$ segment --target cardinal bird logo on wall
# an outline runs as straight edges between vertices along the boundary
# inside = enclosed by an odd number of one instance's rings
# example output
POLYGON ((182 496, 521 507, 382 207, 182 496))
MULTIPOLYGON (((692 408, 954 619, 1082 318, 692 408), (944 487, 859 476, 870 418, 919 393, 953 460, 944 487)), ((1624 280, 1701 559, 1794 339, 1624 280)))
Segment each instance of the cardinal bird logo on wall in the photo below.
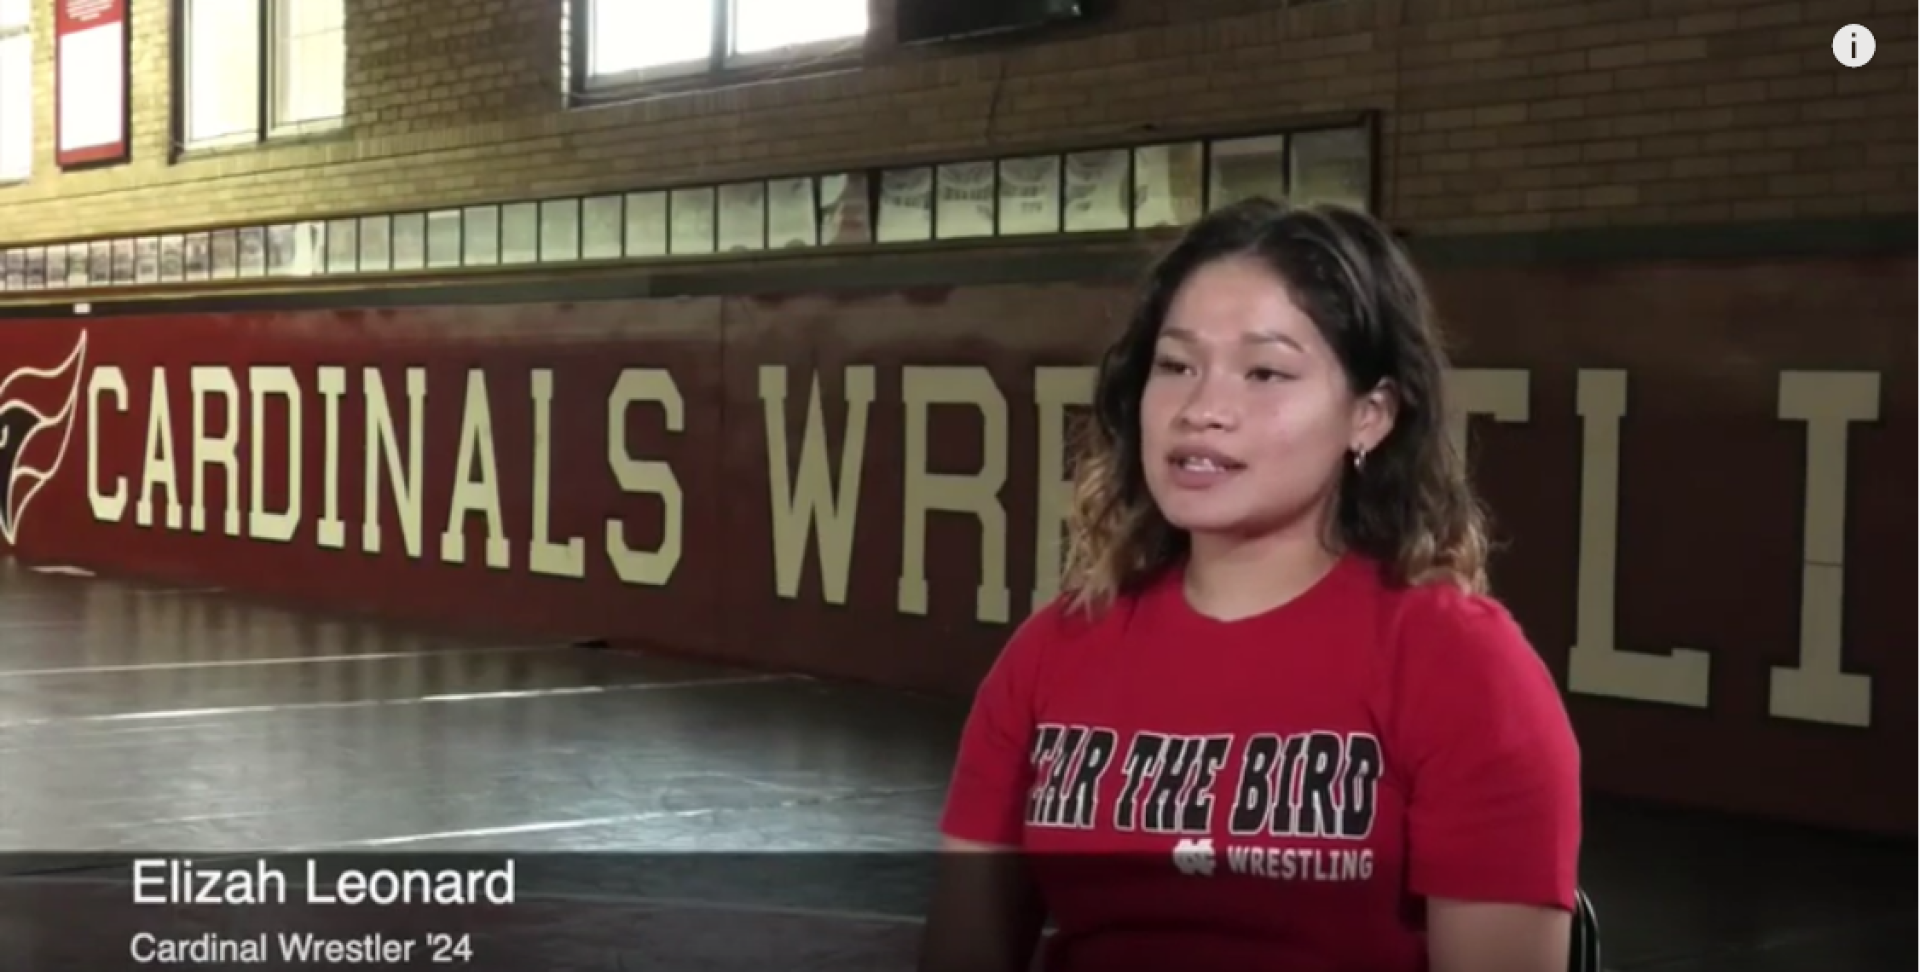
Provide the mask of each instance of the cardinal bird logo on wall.
POLYGON ((17 367, 0 378, 0 540, 10 547, 16 546, 23 521, 36 495, 55 476, 67 454, 78 406, 88 336, 83 330, 64 360, 17 367))

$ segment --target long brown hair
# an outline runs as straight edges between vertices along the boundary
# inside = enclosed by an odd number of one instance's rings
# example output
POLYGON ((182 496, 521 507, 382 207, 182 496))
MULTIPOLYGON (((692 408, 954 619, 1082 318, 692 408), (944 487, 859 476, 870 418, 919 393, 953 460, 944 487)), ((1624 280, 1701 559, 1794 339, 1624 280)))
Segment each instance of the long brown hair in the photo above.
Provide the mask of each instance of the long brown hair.
POLYGON ((1355 394, 1387 384, 1397 398, 1396 423, 1359 469, 1345 467, 1331 524, 1335 543, 1380 561, 1394 585, 1447 581, 1474 591, 1485 591, 1488 545, 1485 515, 1446 427, 1445 376, 1448 364, 1425 287, 1404 251, 1381 224, 1363 213, 1333 206, 1292 207, 1259 198, 1215 210, 1196 223, 1152 269, 1130 323, 1101 359, 1091 423, 1086 424, 1075 469, 1063 588, 1072 606, 1096 611, 1136 589, 1185 555, 1187 538, 1162 517, 1146 487, 1141 452, 1140 403, 1152 364, 1153 349, 1173 297, 1196 270, 1220 258, 1256 257, 1282 280, 1332 348, 1355 394))

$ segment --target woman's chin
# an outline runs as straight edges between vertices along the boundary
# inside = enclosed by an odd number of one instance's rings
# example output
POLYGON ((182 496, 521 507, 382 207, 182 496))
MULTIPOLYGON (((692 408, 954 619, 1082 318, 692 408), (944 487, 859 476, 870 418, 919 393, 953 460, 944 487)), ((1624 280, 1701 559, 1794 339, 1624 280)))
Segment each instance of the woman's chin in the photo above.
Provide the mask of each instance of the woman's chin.
POLYGON ((1215 503, 1177 503, 1162 507, 1162 515, 1172 527, 1193 536, 1231 536, 1243 534, 1250 525, 1250 521, 1243 511, 1215 503))

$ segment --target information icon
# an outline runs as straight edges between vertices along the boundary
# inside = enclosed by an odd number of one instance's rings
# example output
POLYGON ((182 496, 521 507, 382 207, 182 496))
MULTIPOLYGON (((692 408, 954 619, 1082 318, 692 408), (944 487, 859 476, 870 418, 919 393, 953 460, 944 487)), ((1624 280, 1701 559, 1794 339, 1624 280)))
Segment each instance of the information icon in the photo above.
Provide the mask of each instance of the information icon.
POLYGON ((1876 41, 1871 31, 1863 26, 1855 24, 1850 24, 1840 29, 1834 36, 1832 43, 1833 53, 1839 63, 1848 68, 1856 68, 1866 65, 1873 57, 1876 50, 1876 41))

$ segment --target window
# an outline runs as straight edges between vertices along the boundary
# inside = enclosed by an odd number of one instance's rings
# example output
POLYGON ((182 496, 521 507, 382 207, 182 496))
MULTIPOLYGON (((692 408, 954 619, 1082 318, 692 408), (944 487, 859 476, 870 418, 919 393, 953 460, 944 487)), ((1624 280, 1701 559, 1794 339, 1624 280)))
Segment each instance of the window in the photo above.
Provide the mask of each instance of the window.
POLYGON ((744 56, 777 52, 783 49, 863 36, 867 29, 868 0, 827 0, 811 3, 788 0, 732 0, 734 10, 732 54, 744 56))
POLYGON ((868 29, 868 0, 583 0, 586 33, 576 49, 583 56, 588 87, 619 85, 655 78, 704 73, 742 64, 762 62, 795 55, 824 53, 858 43, 868 29))
POLYGON ((184 86, 182 129, 186 145, 196 147, 256 141, 265 136, 291 134, 334 125, 344 114, 345 29, 343 0, 181 0, 184 21, 181 79, 184 86))
POLYGON ((337 119, 344 115, 345 55, 344 0, 272 0, 273 18, 278 27, 273 34, 273 105, 275 126, 283 127, 337 119))
POLYGON ((259 75, 259 0, 184 0, 186 8, 183 54, 185 61, 184 134, 188 144, 205 144, 257 138, 260 122, 259 75))
POLYGON ((30 176, 32 167, 33 123, 31 16, 31 0, 0 0, 0 182, 25 180, 30 176))

